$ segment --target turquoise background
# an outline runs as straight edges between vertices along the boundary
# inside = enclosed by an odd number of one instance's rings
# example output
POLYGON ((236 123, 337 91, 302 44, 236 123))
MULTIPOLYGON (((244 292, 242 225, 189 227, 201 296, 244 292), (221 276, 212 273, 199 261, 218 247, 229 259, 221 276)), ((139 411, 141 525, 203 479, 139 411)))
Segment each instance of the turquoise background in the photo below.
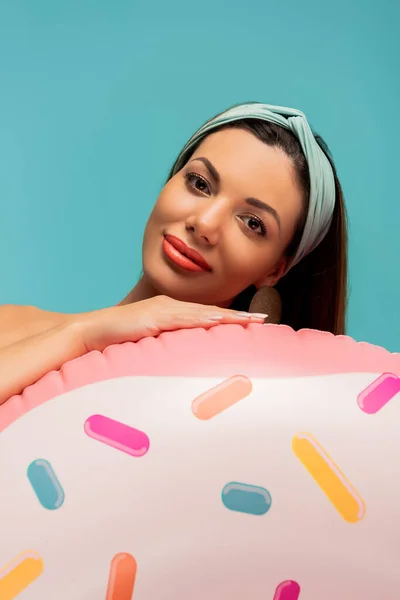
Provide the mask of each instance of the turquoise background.
POLYGON ((349 332, 353 337, 400 350, 400 250, 399 139, 399 4, 388 0, 366 4, 360 0, 325 2, 311 0, 278 2, 267 0, 240 2, 149 2, 85 0, 0 0, 0 303, 24 303, 67 312, 95 309, 119 301, 134 283, 140 271, 141 235, 146 219, 175 158, 185 141, 207 118, 234 103, 251 99, 302 108, 319 133, 325 137, 334 155, 346 196, 350 223, 350 284, 349 332))

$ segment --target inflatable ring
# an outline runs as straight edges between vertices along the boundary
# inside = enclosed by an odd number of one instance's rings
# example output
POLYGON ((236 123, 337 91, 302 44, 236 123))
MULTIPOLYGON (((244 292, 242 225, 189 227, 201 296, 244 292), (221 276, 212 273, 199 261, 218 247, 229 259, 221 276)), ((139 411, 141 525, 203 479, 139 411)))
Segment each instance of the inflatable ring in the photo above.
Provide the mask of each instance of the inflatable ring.
POLYGON ((65 364, 59 372, 52 372, 0 407, 0 600, 100 600, 258 600, 371 600, 397 597, 400 589, 400 571, 397 558, 400 529, 399 479, 400 455, 400 355, 344 337, 307 330, 296 332, 283 325, 220 325, 209 330, 183 330, 108 348, 102 353, 94 352, 65 364))

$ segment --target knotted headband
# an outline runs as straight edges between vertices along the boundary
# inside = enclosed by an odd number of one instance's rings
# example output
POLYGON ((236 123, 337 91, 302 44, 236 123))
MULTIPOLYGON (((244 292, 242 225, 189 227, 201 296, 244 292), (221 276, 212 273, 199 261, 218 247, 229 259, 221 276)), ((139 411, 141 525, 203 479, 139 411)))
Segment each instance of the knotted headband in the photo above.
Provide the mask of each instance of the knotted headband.
POLYGON ((274 123, 292 132, 299 141, 308 165, 310 177, 310 192, 308 212, 302 237, 296 253, 290 265, 292 267, 319 245, 327 233, 331 223, 335 204, 335 184, 333 172, 330 163, 317 142, 305 115, 300 111, 296 109, 276 106, 259 103, 245 103, 233 107, 216 116, 201 127, 191 138, 184 147, 175 164, 172 175, 176 174, 184 165, 187 161, 187 155, 203 138, 213 130, 223 125, 242 119, 259 119, 274 123))

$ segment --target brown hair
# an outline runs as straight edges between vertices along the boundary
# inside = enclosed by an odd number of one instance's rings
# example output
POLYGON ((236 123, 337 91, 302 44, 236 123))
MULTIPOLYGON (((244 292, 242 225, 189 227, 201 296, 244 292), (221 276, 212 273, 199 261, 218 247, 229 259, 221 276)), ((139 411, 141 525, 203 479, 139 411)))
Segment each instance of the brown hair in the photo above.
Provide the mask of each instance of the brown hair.
MULTIPOLYGON (((336 195, 335 207, 331 226, 326 236, 319 246, 292 268, 275 286, 281 296, 283 305, 282 322, 296 330, 304 328, 316 329, 337 334, 345 334, 347 295, 347 222, 343 194, 333 161, 326 144, 319 135, 315 135, 317 142, 329 160, 334 174, 336 195)), ((273 123, 257 119, 243 119, 215 128, 213 132, 228 128, 238 128, 246 130, 268 145, 282 149, 292 161, 297 179, 304 193, 304 210, 293 239, 286 250, 286 254, 290 259, 295 253, 302 235, 308 208, 308 201, 310 190, 310 180, 308 166, 299 142, 293 133, 273 123)), ((256 289, 253 285, 239 294, 231 307, 240 310, 247 310, 256 289)), ((184 157, 187 162, 200 142, 184 157)), ((175 168, 175 164, 169 175, 168 180, 172 177, 175 168)))

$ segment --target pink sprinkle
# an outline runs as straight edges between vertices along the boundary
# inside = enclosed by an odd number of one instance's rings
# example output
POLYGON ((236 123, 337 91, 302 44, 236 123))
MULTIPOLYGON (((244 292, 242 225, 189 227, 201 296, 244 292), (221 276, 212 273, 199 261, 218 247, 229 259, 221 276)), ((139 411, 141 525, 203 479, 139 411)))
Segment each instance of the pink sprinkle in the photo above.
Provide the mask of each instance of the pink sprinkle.
POLYGON ((147 453, 150 444, 148 436, 143 432, 123 423, 114 420, 102 415, 92 415, 86 421, 84 425, 84 430, 87 435, 94 439, 128 454, 137 457, 141 457, 147 453))
POLYGON ((273 600, 298 600, 300 593, 300 587, 298 583, 291 580, 287 580, 280 583, 276 589, 275 594, 273 600))
POLYGON ((393 374, 385 373, 378 378, 360 393, 357 400, 358 405, 362 411, 368 414, 375 414, 380 410, 400 392, 400 378, 393 374))

